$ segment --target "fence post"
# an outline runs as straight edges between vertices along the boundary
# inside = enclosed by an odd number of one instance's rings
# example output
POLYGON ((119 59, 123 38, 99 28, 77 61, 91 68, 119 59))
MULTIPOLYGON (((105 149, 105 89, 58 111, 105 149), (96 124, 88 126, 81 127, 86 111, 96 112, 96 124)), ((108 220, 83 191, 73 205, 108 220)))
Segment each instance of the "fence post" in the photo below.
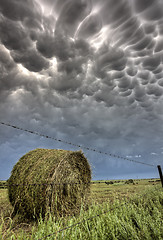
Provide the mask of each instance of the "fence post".
POLYGON ((157 166, 159 173, 160 178, 162 185, 163 188, 163 179, 162 170, 160 165, 157 166))

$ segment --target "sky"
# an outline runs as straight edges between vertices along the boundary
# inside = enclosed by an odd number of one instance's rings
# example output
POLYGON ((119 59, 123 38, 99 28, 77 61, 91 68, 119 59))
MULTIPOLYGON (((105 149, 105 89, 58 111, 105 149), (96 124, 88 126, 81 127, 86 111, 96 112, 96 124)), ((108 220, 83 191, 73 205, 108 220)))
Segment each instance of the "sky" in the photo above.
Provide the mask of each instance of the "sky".
MULTIPOLYGON (((163 0, 39 0, 0 0, 0 122, 6 123, 80 145, 91 166, 93 179, 149 178, 158 177, 157 165, 159 164, 163 167, 163 57, 163 0), (154 165, 154 167, 131 162, 115 157, 84 150, 84 146, 154 165)), ((77 147, 41 137, 0 124, 0 179, 4 180, 9 178, 11 170, 17 161, 27 152, 36 148, 41 148, 73 150, 79 150, 77 147)))

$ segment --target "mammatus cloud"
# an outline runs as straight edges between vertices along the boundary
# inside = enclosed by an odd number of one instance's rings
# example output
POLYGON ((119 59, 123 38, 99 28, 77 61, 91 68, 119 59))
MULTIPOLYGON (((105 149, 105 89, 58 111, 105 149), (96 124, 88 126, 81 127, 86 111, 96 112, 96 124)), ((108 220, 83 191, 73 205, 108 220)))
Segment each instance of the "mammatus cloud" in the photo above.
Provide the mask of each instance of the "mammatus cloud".
MULTIPOLYGON (((162 106, 163 96, 163 3, 158 0, 123 0, 119 1, 111 0, 104 0, 100 1, 94 0, 53 0, 29 0, 25 1, 15 0, 1 0, 0 5, 0 113, 1 120, 38 130, 44 129, 44 133, 56 135, 86 145, 95 146, 102 149, 108 148, 114 152, 127 156, 133 156, 143 158, 143 154, 149 153, 148 162, 153 161, 151 150, 155 153, 155 148, 161 149, 163 110, 162 106)), ((1 128, 4 137, 0 141, 6 149, 13 149, 12 143, 17 135, 20 143, 20 133, 5 131, 1 128)))

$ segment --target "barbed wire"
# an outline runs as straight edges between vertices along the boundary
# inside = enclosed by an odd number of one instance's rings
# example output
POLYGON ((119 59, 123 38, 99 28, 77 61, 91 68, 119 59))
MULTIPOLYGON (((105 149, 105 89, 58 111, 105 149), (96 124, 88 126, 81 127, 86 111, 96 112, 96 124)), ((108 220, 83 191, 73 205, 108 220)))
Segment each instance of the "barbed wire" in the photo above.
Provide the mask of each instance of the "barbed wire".
MULTIPOLYGON (((72 228, 85 222, 93 220, 93 219, 105 214, 106 214, 113 210, 113 209, 120 208, 120 206, 116 206, 118 207, 115 207, 111 209, 109 209, 109 210, 98 214, 88 218, 76 223, 69 226, 67 226, 57 231, 43 237, 38 239, 39 240, 47 239, 48 238, 56 234, 64 231, 68 229, 72 228)), ((121 207, 127 204, 125 203, 120 205, 122 206, 121 207)))
MULTIPOLYGON (((40 186, 42 185, 47 186, 51 185, 52 187, 56 186, 69 185, 86 185, 91 184, 89 185, 96 184, 105 184, 109 185, 120 182, 124 182, 125 185, 126 180, 115 180, 114 179, 114 183, 112 183, 113 181, 111 180, 104 180, 102 181, 94 181, 82 183, 78 182, 69 182, 57 183, 59 182, 55 183, 56 182, 50 183, 27 183, 17 184, 9 183, 9 184, 6 182, 2 184, 0 182, 0 188, 2 187, 6 188, 10 186, 18 186, 16 187, 21 186, 40 186)), ((158 179, 160 180, 156 180, 157 182, 160 181, 159 182, 162 180, 158 179)), ((138 181, 135 179, 134 179, 134 180, 138 181)), ((151 182, 153 182, 152 180, 151 182)))
MULTIPOLYGON (((82 185, 93 184, 100 184, 105 183, 103 184, 108 184, 110 180, 105 180, 101 181, 97 181, 87 182, 80 183, 82 182, 66 182, 60 183, 56 182, 48 183, 26 183, 18 184, 14 183, 16 184, 11 183, 11 184, 6 182, 4 185, 7 187, 10 186, 39 186, 43 185, 47 186, 51 185, 52 186, 67 185, 80 185, 84 184, 82 185)), ((116 179, 115 182, 116 184, 116 179)))
POLYGON ((97 153, 102 154, 115 158, 124 160, 132 162, 141 164, 153 167, 157 167, 155 165, 143 162, 136 160, 131 159, 126 157, 120 156, 116 154, 114 154, 107 152, 100 151, 96 149, 88 147, 83 146, 78 144, 75 144, 71 142, 68 142, 64 140, 59 139, 46 135, 39 133, 35 131, 32 131, 27 129, 21 128, 17 126, 9 124, 4 122, 0 122, 0 124, 19 130, 42 137, 49 139, 55 140, 55 141, 59 142, 73 146, 84 149, 90 151, 96 152, 97 153))
POLYGON ((55 184, 55 182, 51 183, 24 183, 20 184, 12 183, 10 184, 6 183, 6 186, 31 186, 29 185, 34 186, 39 186, 43 185, 47 186, 49 185, 53 186, 57 185, 55 186, 66 185, 74 185, 72 184, 79 185, 77 184, 81 185, 84 184, 82 185, 93 184, 106 183, 106 181, 102 182, 82 182, 84 183, 78 182, 66 182, 60 183, 56 182, 55 184))
MULTIPOLYGON (((115 206, 111 208, 107 211, 105 211, 96 215, 92 216, 93 217, 88 218, 76 223, 69 226, 67 226, 61 229, 50 234, 38 239, 39 240, 47 239, 49 237, 53 236, 55 234, 62 232, 66 230, 74 227, 83 223, 87 221, 93 220, 93 219, 105 214, 110 213, 110 211, 114 210, 118 208, 119 209, 124 206, 129 207, 126 205, 130 202, 128 201, 126 202, 122 203, 124 204, 119 204, 118 202, 118 206, 115 206)), ((148 194, 148 192, 143 193, 142 195, 142 192, 140 196, 144 199, 144 196, 145 198, 148 194)))
MULTIPOLYGON (((10 183, 8 185, 7 181, 3 180, 4 181, 6 182, 2 184, 0 179, 0 188, 3 187, 5 188, 9 186, 39 186, 43 185, 47 186, 51 185, 51 186, 68 185, 82 185, 82 184, 84 185, 91 184, 89 185, 94 184, 104 184, 111 185, 115 183, 124 182, 125 185, 127 180, 112 180, 114 181, 110 180, 96 181, 82 183, 72 182, 73 183, 68 182, 58 183, 29 183, 25 184, 25 183, 20 184, 16 184, 10 183)), ((158 182, 162 181, 159 179, 154 180, 157 182, 158 182)), ((137 179, 133 179, 133 180, 138 181, 137 179)), ((148 181, 151 182, 155 182, 153 181, 148 181)))

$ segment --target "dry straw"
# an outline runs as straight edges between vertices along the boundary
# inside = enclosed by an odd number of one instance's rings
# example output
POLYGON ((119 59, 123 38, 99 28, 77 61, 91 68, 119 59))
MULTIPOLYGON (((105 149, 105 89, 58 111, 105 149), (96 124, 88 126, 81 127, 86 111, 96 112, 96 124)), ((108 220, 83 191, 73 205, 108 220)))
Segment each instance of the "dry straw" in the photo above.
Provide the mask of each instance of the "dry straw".
POLYGON ((9 200, 14 207, 14 214, 18 213, 25 218, 32 219, 37 219, 41 214, 43 218, 49 212, 56 215, 72 214, 80 208, 83 201, 86 197, 90 190, 91 172, 90 166, 87 160, 81 151, 77 151, 75 152, 62 150, 46 149, 38 149, 31 151, 25 155, 17 162, 12 171, 8 183, 9 200), (80 184, 73 184, 78 183, 80 184))

